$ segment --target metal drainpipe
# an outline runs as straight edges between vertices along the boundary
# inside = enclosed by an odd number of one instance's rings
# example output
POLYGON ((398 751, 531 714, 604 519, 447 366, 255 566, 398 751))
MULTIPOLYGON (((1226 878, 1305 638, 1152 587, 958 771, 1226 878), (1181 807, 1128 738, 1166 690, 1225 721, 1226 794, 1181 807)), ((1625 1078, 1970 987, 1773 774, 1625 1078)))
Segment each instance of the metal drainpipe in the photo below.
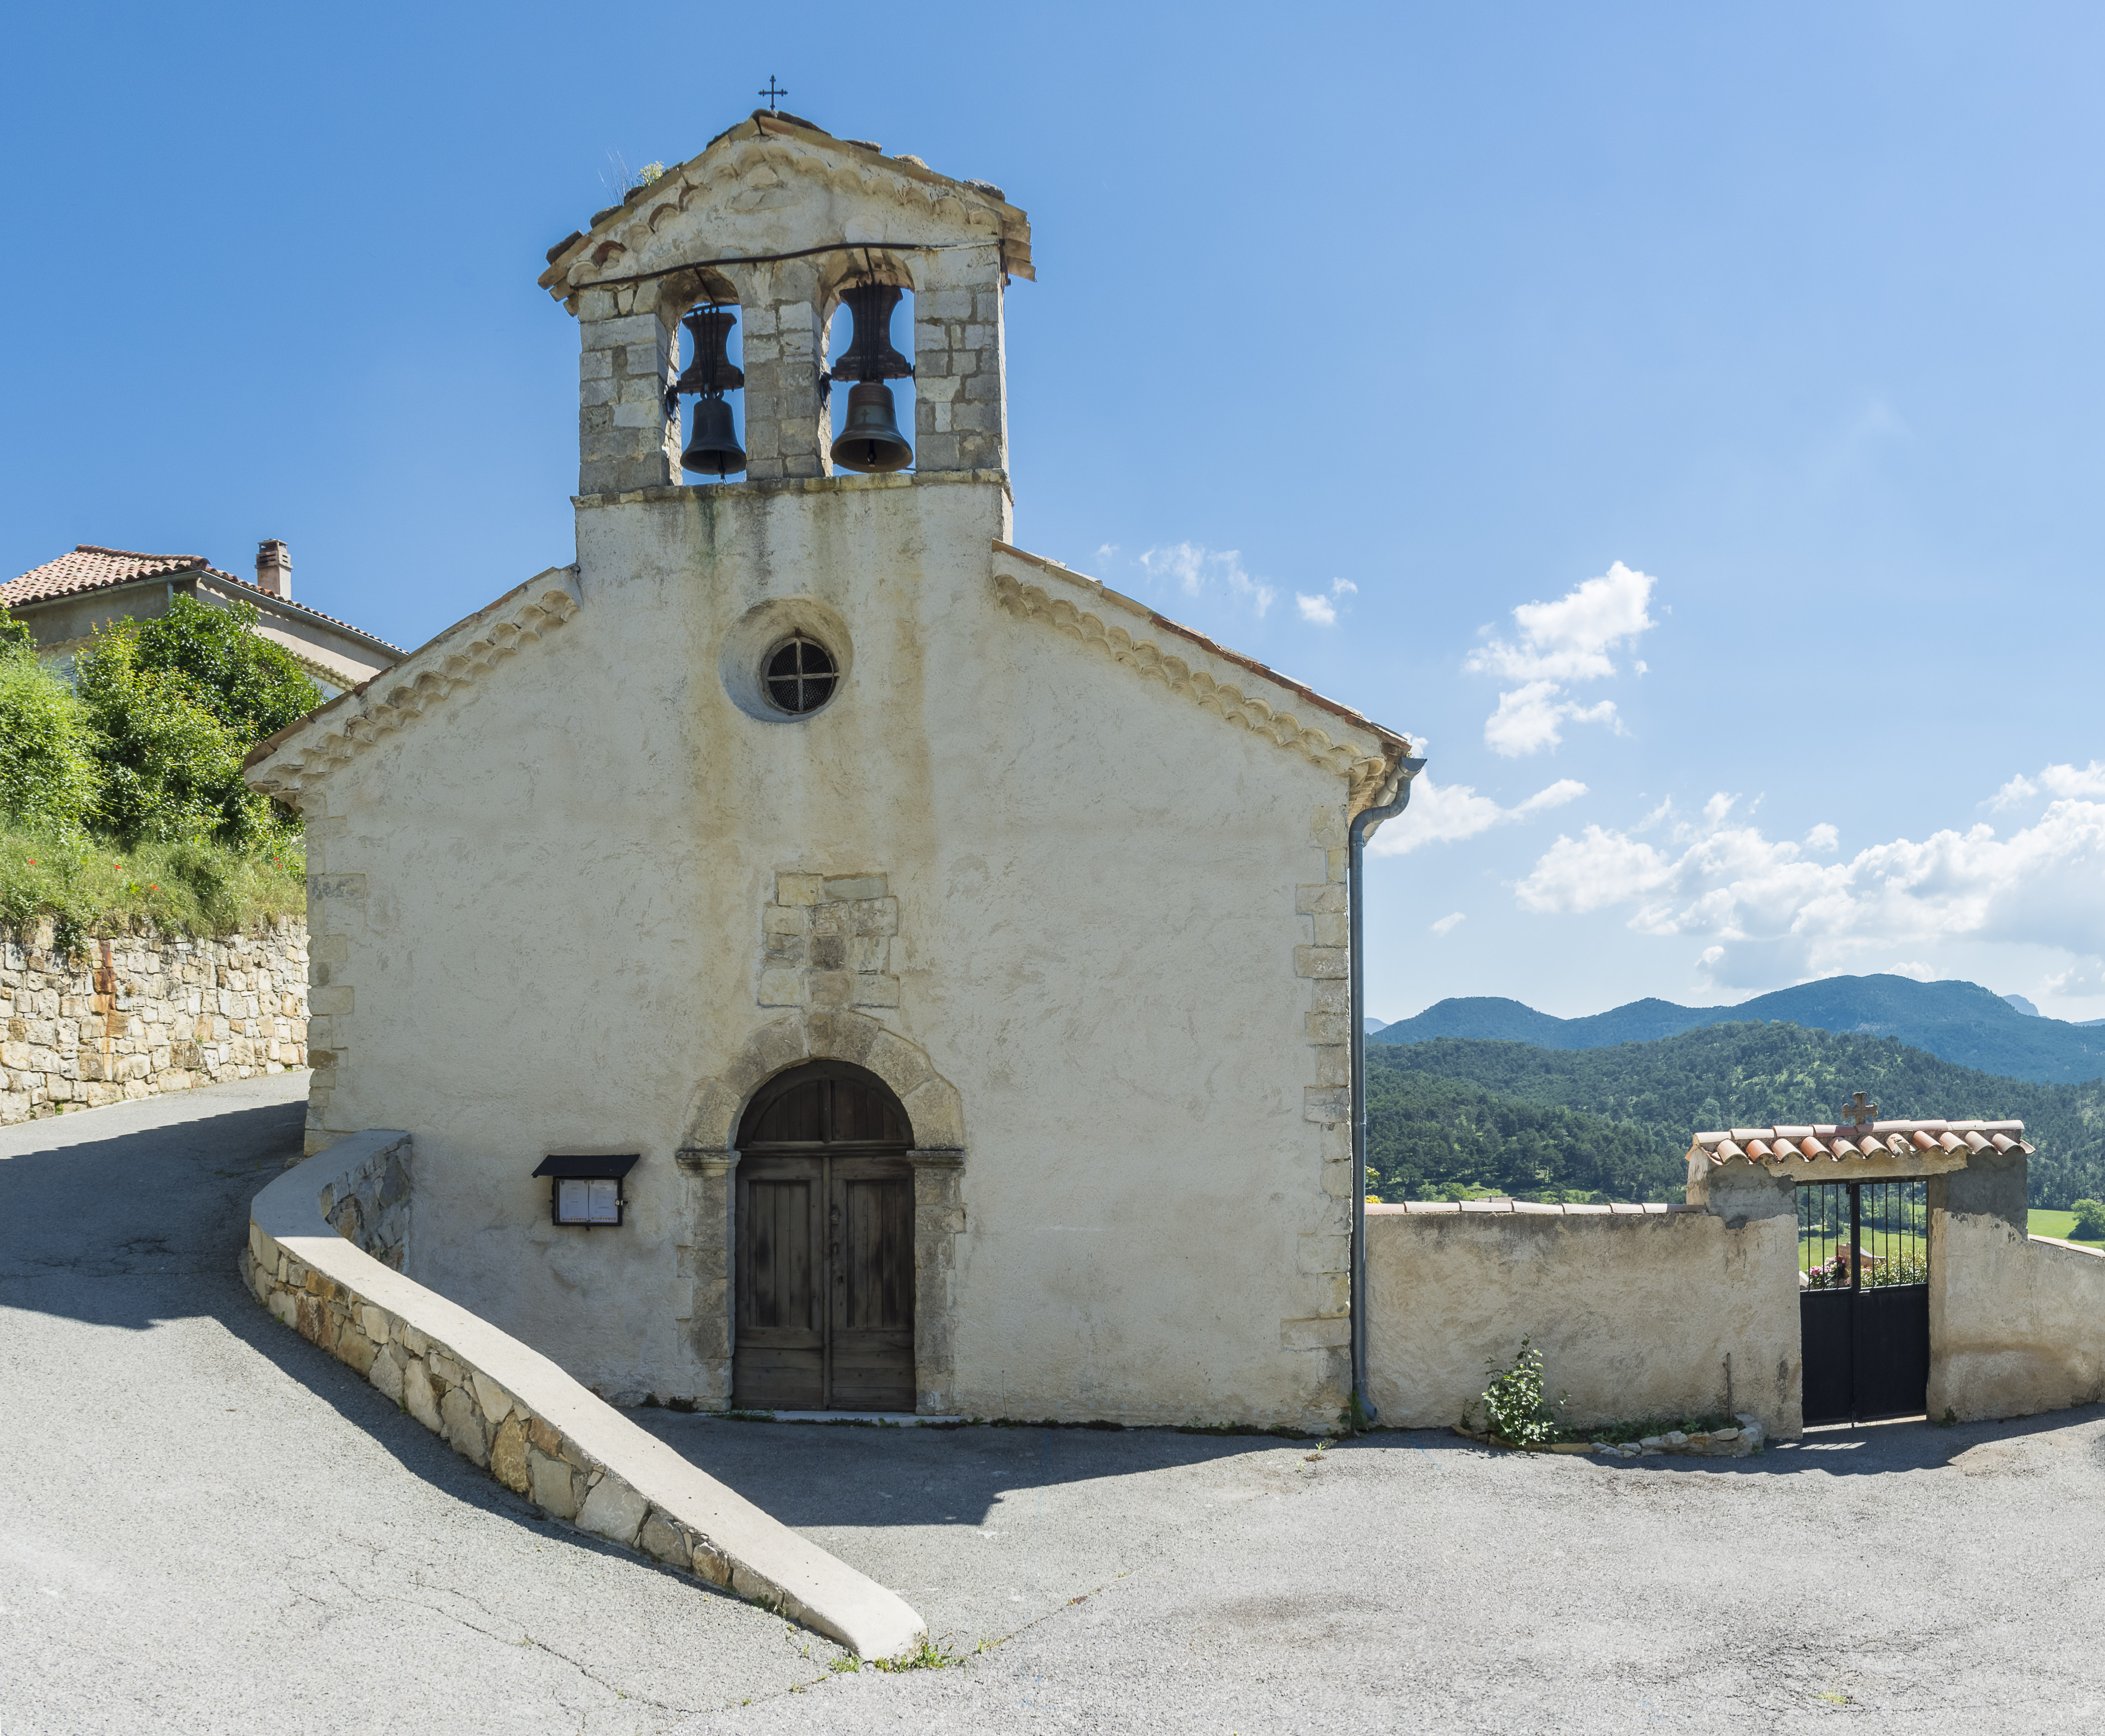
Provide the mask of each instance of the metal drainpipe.
POLYGON ((1349 828, 1348 873, 1351 1069, 1351 1118, 1353 1171, 1353 1206, 1350 1287, 1352 1381, 1362 1422, 1371 1423, 1378 1418, 1367 1388, 1365 1198, 1366 1188, 1366 1118, 1365 1067, 1363 850, 1367 832, 1374 825, 1401 814, 1408 807, 1412 783, 1428 762, 1423 758, 1404 758, 1400 763, 1401 780, 1396 801, 1389 806, 1361 810, 1349 828))

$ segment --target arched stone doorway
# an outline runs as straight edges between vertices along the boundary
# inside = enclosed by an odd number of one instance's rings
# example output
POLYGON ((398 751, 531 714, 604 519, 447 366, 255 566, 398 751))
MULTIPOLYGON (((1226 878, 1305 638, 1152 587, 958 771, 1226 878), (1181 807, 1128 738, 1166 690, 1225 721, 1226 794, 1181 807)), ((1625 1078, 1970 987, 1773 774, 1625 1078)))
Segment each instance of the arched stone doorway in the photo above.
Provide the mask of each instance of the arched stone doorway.
POLYGON ((736 1289, 731 1402, 740 1408, 913 1411, 916 1403, 914 1198, 912 1126, 897 1097, 878 1075, 851 1063, 821 1059, 780 1073, 757 1091, 740 1120, 736 1141, 736 1289))

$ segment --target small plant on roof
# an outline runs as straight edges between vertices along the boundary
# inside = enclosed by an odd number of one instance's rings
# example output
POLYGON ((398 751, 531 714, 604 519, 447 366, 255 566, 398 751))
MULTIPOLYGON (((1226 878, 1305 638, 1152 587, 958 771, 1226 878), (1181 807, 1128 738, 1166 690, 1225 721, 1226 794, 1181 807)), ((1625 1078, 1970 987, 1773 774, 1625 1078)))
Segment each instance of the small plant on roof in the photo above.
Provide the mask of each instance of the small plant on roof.
MULTIPOLYGON (((1552 1441, 1559 1431, 1554 1408, 1545 1395, 1543 1355, 1524 1337, 1512 1368, 1502 1370, 1495 1359, 1487 1360, 1486 1371, 1491 1378, 1480 1400, 1486 1414, 1485 1431, 1508 1444, 1517 1447, 1544 1445, 1552 1441)), ((1471 1425, 1472 1411, 1465 1411, 1462 1422, 1466 1431, 1477 1432, 1471 1425)), ((1568 1393, 1558 1402, 1569 1404, 1568 1393)))

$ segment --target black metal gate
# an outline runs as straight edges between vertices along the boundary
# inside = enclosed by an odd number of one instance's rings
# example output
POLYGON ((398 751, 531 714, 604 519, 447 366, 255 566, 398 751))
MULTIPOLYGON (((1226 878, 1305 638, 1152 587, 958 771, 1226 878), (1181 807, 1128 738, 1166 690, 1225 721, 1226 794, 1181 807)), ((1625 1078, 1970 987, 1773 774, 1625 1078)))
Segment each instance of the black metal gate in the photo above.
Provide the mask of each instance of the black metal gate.
POLYGON ((1928 1210, 1924 1181, 1801 1184, 1798 1188, 1803 1417, 1807 1424, 1861 1421, 1924 1414, 1928 1368, 1928 1210))

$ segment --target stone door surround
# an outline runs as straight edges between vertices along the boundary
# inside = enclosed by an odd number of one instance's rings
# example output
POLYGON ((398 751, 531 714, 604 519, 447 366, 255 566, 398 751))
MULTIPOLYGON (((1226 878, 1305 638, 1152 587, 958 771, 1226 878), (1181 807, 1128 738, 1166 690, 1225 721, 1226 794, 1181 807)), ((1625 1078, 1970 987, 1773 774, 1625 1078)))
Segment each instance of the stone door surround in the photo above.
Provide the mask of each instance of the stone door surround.
POLYGON ((953 1404, 956 1242, 966 1223, 961 1186, 965 1146, 960 1095, 935 1069, 925 1051, 873 1018, 850 1009, 837 1008, 778 1018, 757 1030, 722 1070, 695 1085, 686 1105, 677 1161, 688 1179, 689 1247, 682 1265, 693 1273, 689 1346, 699 1375, 696 1400, 705 1408, 727 1408, 732 1390, 735 1236, 732 1215, 736 1131, 745 1106, 766 1080, 811 1060, 837 1060, 865 1068, 890 1087, 909 1118, 914 1147, 907 1154, 914 1177, 914 1344, 918 1412, 944 1415, 953 1404))

